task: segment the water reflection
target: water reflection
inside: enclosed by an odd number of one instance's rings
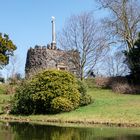
[[[39,125],[35,124],[23,123],[9,122],[11,123],[0,123],[0,140],[140,140],[140,135],[139,130],[135,130],[120,128],[87,128],[81,127],[83,128],[77,127],[65,127],[46,125]]]

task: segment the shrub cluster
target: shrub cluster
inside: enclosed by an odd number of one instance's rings
[[[86,94],[87,92],[87,87],[88,85],[83,81],[78,80],[78,89],[81,95],[80,98],[80,106],[84,106],[90,104],[92,101],[91,96]]]
[[[96,85],[97,87],[104,88],[108,88],[113,89],[111,90],[118,93],[129,94],[139,94],[140,92],[140,87],[139,85],[135,85],[130,82],[129,84],[129,79],[128,79],[125,77],[110,77],[104,78],[106,77],[99,77],[101,78],[97,78],[95,79]]]
[[[83,87],[85,86],[78,86],[81,84],[78,84],[77,79],[71,74],[65,71],[50,70],[46,70],[46,71],[40,73],[33,77],[29,80],[27,80],[21,84],[16,93],[13,100],[12,105],[11,113],[14,114],[37,114],[56,113],[70,111],[79,107],[82,96],[83,94],[84,96],[82,97],[86,98],[85,95],[86,91]],[[89,103],[89,100],[88,103],[84,103],[85,105]]]
[[[115,82],[117,83],[114,82],[111,87],[113,89],[111,90],[118,93],[127,94],[140,94],[140,86],[136,85],[129,84],[128,82],[124,83],[119,83]]]
[[[78,90],[82,96],[86,94],[87,92],[87,83],[86,85],[85,81],[77,80],[78,88]]]
[[[118,77],[120,76],[116,77],[99,77],[95,78],[96,87],[103,88],[111,88],[113,83],[115,82],[116,83],[126,83],[127,82],[127,78],[123,77]]]
[[[92,101],[91,96],[86,94],[82,96],[81,95],[80,102],[80,106],[84,106],[90,104]]]

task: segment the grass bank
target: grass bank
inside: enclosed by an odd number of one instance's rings
[[[130,95],[118,94],[114,93],[110,90],[93,88],[90,88],[88,91],[94,101],[93,103],[87,106],[81,107],[71,112],[58,114],[54,115],[38,115],[22,116],[8,115],[4,114],[0,115],[0,119],[2,120],[6,120],[25,121],[36,121],[45,122],[66,123],[71,123],[92,124],[103,124],[112,126],[113,125],[119,126],[136,127],[140,127],[140,95]],[[10,97],[11,96],[0,93],[0,112],[2,112],[1,107],[2,109],[3,101],[4,99],[4,103],[10,99]]]

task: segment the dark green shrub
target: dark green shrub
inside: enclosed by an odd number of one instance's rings
[[[30,80],[25,81],[19,88],[16,93],[13,101],[11,113],[17,114],[34,114],[51,113],[63,111],[68,111],[72,110],[70,108],[74,109],[78,107],[80,103],[80,94],[78,90],[78,87],[76,78],[71,74],[65,71],[49,70],[37,74],[36,76],[35,76]],[[60,110],[56,111],[56,106],[55,104],[57,100],[59,103],[58,108],[62,107],[64,109],[58,109]],[[61,101],[63,102],[68,101],[65,108],[60,102]],[[73,106],[71,107],[70,103],[69,105],[67,104],[71,102]],[[69,109],[66,108],[69,106]],[[60,98],[57,97],[62,97]]]
[[[82,96],[86,94],[87,92],[87,86],[85,82],[80,80],[77,81],[78,85],[78,89],[81,95]]]
[[[81,95],[80,98],[80,106],[84,106],[90,104],[92,100],[90,95],[87,95],[87,83],[86,85],[85,81],[82,81],[78,80],[78,89]]]
[[[30,88],[29,81],[24,81],[26,82],[22,83],[17,90],[16,94],[15,94],[13,99],[12,102],[12,106],[11,113],[14,114],[27,114],[25,115],[29,114],[32,114],[34,111],[34,103],[32,98],[31,95],[32,94],[30,90],[31,90]]]
[[[86,94],[87,95],[81,96],[80,101],[80,106],[84,106],[90,104],[92,101],[91,96]]]
[[[131,79],[133,82],[133,84],[140,84],[140,32],[138,35],[138,38],[135,42],[134,46],[128,51],[124,51],[124,53],[126,57],[126,63],[128,66],[130,70],[130,73]]]

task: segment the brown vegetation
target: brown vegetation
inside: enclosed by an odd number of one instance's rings
[[[115,82],[117,83],[114,82],[111,87],[112,91],[114,92],[126,94],[126,93],[129,94],[136,94],[140,93],[140,86],[138,85],[132,85],[128,83],[119,83]]]
[[[140,93],[140,85],[134,85],[129,83],[127,78],[125,77],[98,77],[95,79],[95,83],[97,87],[102,88],[111,88],[113,92],[121,93],[126,94],[136,94]]]
[[[124,77],[97,77],[96,79],[95,77],[95,82],[97,87],[104,88],[111,88],[115,81],[116,84],[117,83],[121,83],[122,84],[127,82],[127,79]]]

